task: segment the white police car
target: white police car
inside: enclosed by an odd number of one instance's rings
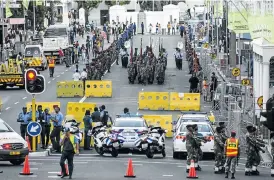
[[[8,125],[4,120],[0,119],[0,161],[9,161],[14,165],[20,165],[24,162],[25,158],[25,156],[29,154],[28,145],[26,141]]]

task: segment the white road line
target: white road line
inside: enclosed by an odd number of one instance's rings
[[[69,70],[64,70],[67,72]]]
[[[56,175],[57,176],[48,176],[48,178],[54,179],[58,179],[60,178]]]
[[[86,99],[88,97],[85,96],[81,99],[80,99],[79,103],[83,103]]]
[[[27,177],[29,178],[34,178],[38,176],[36,175],[28,175]],[[27,176],[22,175],[18,175],[18,177],[21,177],[24,178],[22,177],[27,178],[25,177]],[[55,178],[56,178],[56,177],[55,176]]]
[[[48,172],[48,174],[59,174],[61,172]],[[55,175],[55,177],[56,177],[56,176]]]
[[[75,161],[72,163],[77,164],[87,164],[89,162],[75,162]]]
[[[57,78],[61,76],[59,75],[57,75]]]
[[[55,78],[51,79],[54,80],[55,80]]]
[[[13,104],[18,104],[20,102],[16,102]]]
[[[173,177],[173,175],[161,175],[164,177]]]
[[[50,84],[52,82],[50,81],[47,83]]]
[[[64,72],[60,73],[63,74],[64,74]]]
[[[26,99],[28,97],[24,97],[21,99]]]
[[[30,168],[30,170],[38,170],[38,168]]]
[[[4,110],[6,110],[10,109],[10,107],[8,107]]]

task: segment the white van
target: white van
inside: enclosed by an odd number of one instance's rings
[[[28,145],[26,141],[8,125],[4,120],[0,119],[0,161],[8,161],[14,165],[20,165],[24,162],[25,158],[25,156],[29,154]]]

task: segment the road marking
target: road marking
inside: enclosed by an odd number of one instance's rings
[[[26,99],[28,97],[24,97],[21,99]]]
[[[59,178],[56,174],[56,176],[48,176],[48,178],[56,179],[60,179]],[[59,171],[59,173],[60,173],[60,172]]]
[[[133,166],[143,166],[143,164],[134,164],[133,162]],[[128,166],[128,163],[123,164],[127,166]]]
[[[13,104],[18,104],[20,102],[16,102]]]
[[[59,174],[61,172],[48,172],[48,174]],[[56,176],[55,175],[55,177],[56,177]]]
[[[61,76],[59,75],[57,75],[57,78]]]
[[[8,107],[4,110],[6,110],[10,109],[10,107]]]
[[[55,78],[51,79],[54,80],[55,80]]]
[[[50,84],[52,82],[50,81],[47,83]]]
[[[89,162],[76,162],[78,161],[74,162],[76,161],[72,162],[75,164],[87,164]]]
[[[30,170],[38,170],[38,168],[30,168]]]
[[[64,70],[67,72],[69,70]]]
[[[29,177],[33,177],[33,178],[38,176],[36,175],[29,175],[27,176],[29,179]],[[26,176],[22,175],[18,175],[18,177],[22,177],[26,178],[27,177]],[[56,176],[55,177],[56,179]]]
[[[63,74],[64,74],[64,72],[60,73]]]
[[[186,167],[187,166],[176,166],[180,168]]]
[[[173,177],[173,175],[161,175],[164,177]]]
[[[88,97],[85,96],[81,99],[80,99],[79,103],[83,103],[86,99]]]

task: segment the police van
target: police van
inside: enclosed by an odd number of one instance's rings
[[[44,55],[42,46],[40,45],[26,45],[24,52],[24,57],[23,59],[27,68],[31,68],[44,70],[47,69],[48,65],[47,59],[46,59]]]
[[[4,120],[0,119],[0,161],[9,161],[11,164],[16,165],[20,165],[24,162],[25,158],[25,156],[29,154],[28,145],[26,141],[8,125]]]

